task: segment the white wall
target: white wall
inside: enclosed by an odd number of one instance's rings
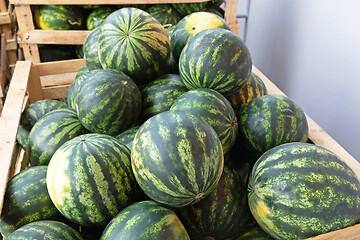
[[[360,0],[281,0],[252,0],[251,4],[246,43],[252,55],[253,63],[283,91],[291,98],[295,100],[303,109],[313,119],[354,157],[360,161],[360,61]],[[243,12],[245,0],[239,0],[239,7],[238,12]]]

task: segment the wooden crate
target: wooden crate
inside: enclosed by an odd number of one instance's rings
[[[18,48],[17,49],[16,35],[14,29],[12,13],[12,9],[8,9],[6,5],[5,0],[0,0],[0,19],[1,45],[0,68],[0,113],[3,106],[4,91],[6,83],[6,76],[9,75],[10,77],[14,68],[17,60],[18,60],[17,56],[17,52]]]
[[[54,78],[59,78],[64,79],[64,85],[68,85],[74,78],[78,70],[85,64],[83,60],[70,60],[47,63],[34,63],[30,61],[21,61],[17,62],[6,101],[0,121],[0,155],[2,159],[0,162],[0,214],[2,206],[7,182],[10,178],[21,170],[25,168],[26,164],[24,161],[23,152],[16,141],[16,135],[22,111],[27,104],[42,99],[46,99],[57,98],[66,96],[66,91],[57,91],[57,88],[47,87],[42,87],[41,82]],[[354,171],[360,180],[360,164],[347,152],[317,124],[307,115],[309,126],[309,139],[315,144],[323,147],[335,153],[343,159]],[[360,239],[360,224],[354,226],[318,236],[312,239],[318,240],[337,239]],[[259,76],[264,82],[268,90],[269,94],[278,94],[285,95],[278,88],[255,67],[253,67],[253,72]]]
[[[83,44],[86,37],[90,31],[86,30],[45,30],[35,29],[32,13],[29,5],[41,5],[50,4],[54,5],[58,4],[69,5],[96,4],[100,5],[117,4],[144,4],[167,3],[185,3],[210,1],[208,0],[130,0],[100,0],[91,2],[88,0],[10,0],[10,4],[14,4],[19,27],[18,34],[18,41],[23,50],[25,60],[34,62],[39,64],[40,60],[38,44],[58,44],[79,45]],[[239,34],[239,27],[236,16],[237,14],[237,4],[238,0],[226,0],[225,14],[224,18],[231,28],[233,32]]]

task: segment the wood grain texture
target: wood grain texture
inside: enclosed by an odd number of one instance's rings
[[[0,162],[0,213],[2,208],[6,187],[8,180],[9,176],[13,175],[13,170],[15,165],[15,161],[13,159],[13,155],[16,150],[16,136],[21,114],[23,104],[28,82],[31,66],[31,62],[19,61],[16,65],[14,73],[11,81],[10,86],[4,106],[0,120],[0,126],[2,126],[0,129],[0,155],[2,159]]]
[[[19,33],[19,42],[24,45],[25,44],[54,44],[75,45],[80,45],[84,43],[86,36],[92,31],[86,30],[33,30],[23,33]]]

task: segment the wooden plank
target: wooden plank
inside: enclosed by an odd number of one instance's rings
[[[77,72],[72,72],[74,73],[68,73],[53,75],[49,75],[40,77],[41,83],[42,86],[45,87],[55,86],[62,85],[70,85],[74,80],[77,74]]]
[[[225,4],[225,14],[224,18],[227,23],[228,23],[230,27],[233,25],[237,25],[237,8],[238,0],[227,0]]]
[[[307,115],[306,116],[309,127],[309,138],[313,143],[317,145],[325,148],[335,153],[336,154],[353,169],[353,170],[360,181],[360,163],[354,158],[339,144],[328,134],[313,120]],[[277,94],[281,95],[286,96],[282,91],[254,66],[253,67],[253,72],[259,76],[263,80],[265,84],[269,94]]]
[[[31,69],[29,77],[28,85],[29,99],[30,103],[32,103],[42,99],[44,99],[44,93],[43,93],[41,84],[40,79],[39,71],[37,66],[33,66]]]
[[[1,52],[0,61],[1,65],[0,66],[0,96],[1,98],[4,97],[4,92],[6,81],[6,71],[7,67],[6,50],[6,39],[5,34],[1,34]]]
[[[6,40],[6,51],[17,50],[17,41],[14,39],[8,39],[10,40]]]
[[[343,229],[335,231],[325,234],[323,234],[313,238],[310,239],[313,240],[356,240],[360,239],[360,224],[357,224],[357,225]]]
[[[0,15],[0,25],[9,24],[11,23],[11,19],[9,13],[7,12],[1,12]]]
[[[20,43],[25,44],[23,43],[30,44],[56,44],[75,45],[79,45],[83,44],[86,37],[91,31],[87,30],[33,30],[23,33],[19,33]]]
[[[43,88],[44,96],[45,99],[57,99],[66,97],[67,95],[68,90],[70,86],[70,83],[69,85],[57,86]]]
[[[4,106],[0,120],[0,126],[2,126],[0,129],[0,155],[3,160],[0,163],[0,214],[3,204],[4,196],[8,179],[8,178],[14,174],[10,172],[10,168],[15,164],[11,161],[15,148],[16,136],[21,114],[22,107],[25,95],[27,89],[27,85],[31,67],[31,62],[19,61],[16,66]]]
[[[39,63],[34,64],[34,66],[37,66],[39,70],[39,75],[42,76],[66,73],[78,72],[84,65],[85,67],[85,60],[83,59],[74,59],[70,60],[56,61],[51,62]]]
[[[30,5],[17,5],[16,4],[15,9],[19,29],[17,34],[22,35],[35,29],[32,16]],[[21,46],[23,50],[23,52],[25,59],[34,62],[32,63],[36,63],[40,62],[40,57],[38,48],[37,44],[22,44]]]
[[[126,0],[101,0],[93,1],[91,4],[89,0],[10,0],[11,5],[12,4],[23,4],[40,5],[49,4],[54,5],[58,4],[69,5],[85,5],[83,4],[90,5],[98,4],[101,5],[106,5],[111,4],[109,5],[118,4],[146,4],[167,3],[182,3],[201,2],[210,1],[208,0],[130,0],[132,1]]]

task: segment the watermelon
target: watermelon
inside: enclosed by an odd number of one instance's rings
[[[183,16],[189,15],[190,14],[194,12],[198,12],[202,11],[206,8],[207,2],[200,2],[198,3],[174,3],[173,2],[172,7],[176,10]]]
[[[75,52],[76,57],[80,59],[84,58],[83,45],[76,45],[74,46]]]
[[[219,8],[221,4],[222,5],[225,1],[226,0],[212,0],[207,3],[207,7],[212,8]]]
[[[48,167],[46,166],[34,166],[26,169],[22,171],[8,181],[4,199],[4,203],[0,220],[0,230],[1,234],[4,238],[8,238],[11,233],[20,227],[31,222],[40,220],[51,219],[55,220],[62,216],[61,215],[52,202],[46,187],[46,175]]]
[[[130,151],[132,148],[132,146],[134,138],[137,132],[140,127],[140,125],[138,125],[130,128],[116,136],[117,139],[126,146]]]
[[[86,132],[86,129],[82,125],[79,120],[75,111],[71,109],[64,109],[66,108],[54,110],[47,114],[38,121],[34,125],[29,134],[26,150],[26,154],[30,163],[32,166],[43,165],[47,165],[55,152],[62,144],[71,139]]]
[[[40,44],[38,45],[39,49],[39,53],[41,62],[46,62],[57,61],[73,59],[77,58],[75,50],[75,47],[71,45],[62,45],[44,44]]]
[[[146,11],[152,6],[154,5],[152,4],[120,4],[116,6],[119,8],[135,8],[140,9],[144,11]]]
[[[35,12],[35,23],[37,27],[46,30],[74,30],[83,29],[83,12],[77,6],[67,5],[36,5]]]
[[[287,97],[279,95],[266,95],[254,99],[243,106],[238,112],[239,130],[239,140],[251,154],[258,157],[271,148],[284,143],[295,142],[306,142],[308,139],[308,124],[305,114],[298,104],[293,100]]]
[[[188,89],[203,88],[210,88],[217,91],[227,97],[234,94],[241,89],[248,79],[250,75],[252,67],[252,62],[250,53],[243,41],[234,33],[228,30],[217,28],[213,28],[202,31],[191,38],[185,46],[181,54],[179,61],[179,69],[181,77],[185,85]]]
[[[79,90],[76,95],[77,104],[76,106],[79,119],[83,126],[91,132],[100,133],[105,133],[111,135],[116,135],[130,127],[137,119],[140,115],[141,111],[141,95],[139,89],[132,79],[122,72],[111,69],[102,69],[94,72],[83,81]]]
[[[139,9],[133,8],[123,8],[114,12],[108,16],[100,28],[99,43],[99,54],[101,63],[104,69],[110,68],[122,71],[128,75],[139,85],[144,84],[152,80],[165,70],[171,52],[169,39],[165,29],[157,20],[147,13]]]
[[[223,239],[232,239],[242,232],[247,222],[247,217],[250,213],[248,209],[246,185],[242,183],[240,177],[233,169],[224,166],[224,170],[217,187],[211,193],[208,197],[197,203],[180,209],[180,219],[189,233],[190,238],[195,240],[212,239],[222,240]]]
[[[304,239],[353,225],[360,220],[360,182],[353,170],[335,154],[319,146],[307,143],[296,142],[284,144],[274,147],[263,154],[253,167],[249,181],[248,194],[250,210],[258,223],[268,234],[277,239]]]
[[[70,86],[68,90],[67,97],[67,103],[69,108],[76,110],[77,98],[77,94],[79,91],[82,84],[87,78],[88,76],[92,76],[96,70],[94,70],[90,71],[86,66],[84,66],[85,68],[84,70],[80,69],[80,70],[76,76],[75,79]]]
[[[32,222],[20,228],[13,232],[7,240],[46,240],[60,240],[58,239],[65,240],[83,240],[79,232],[78,232],[66,224],[61,222],[48,220],[42,220],[40,221]]]
[[[99,55],[99,49],[98,51],[99,46],[98,42],[100,30],[100,28],[96,28],[88,34],[88,35],[85,39],[83,47],[84,56],[86,65],[89,70],[92,71],[90,70],[102,69],[102,66],[100,62]]]
[[[188,90],[184,85],[181,80],[180,75],[176,74],[166,74],[149,83],[141,90],[143,110],[141,114],[143,120],[146,120],[151,117],[161,112],[170,110],[170,108],[177,98],[178,98]]]
[[[132,167],[136,179],[143,191],[152,199],[160,203],[173,207],[180,207],[192,204],[197,202],[204,198],[214,190],[223,170],[224,159],[220,141],[215,131],[210,125],[200,118],[181,111],[165,111],[154,116],[147,120],[140,128],[135,136],[131,153]]]
[[[49,194],[54,204],[65,217],[78,224],[85,226],[104,226],[121,210],[132,203],[136,188],[136,184],[134,176],[131,169],[130,156],[130,150],[115,138],[104,134],[91,133],[78,136],[62,145],[54,154],[49,163],[46,182]]]
[[[39,100],[33,103],[32,103],[27,107],[25,109],[22,113],[20,120],[17,136],[17,140],[20,145],[23,149],[26,149],[26,146],[29,133],[35,123],[43,116],[47,113],[53,110],[61,108],[67,108],[67,104],[63,102],[56,100],[47,99],[45,100]]]
[[[234,239],[236,240],[273,240],[273,238],[264,231],[260,226],[256,225],[247,229],[239,236]]]
[[[195,35],[200,32],[207,29],[214,28],[220,28],[230,30],[229,26],[224,19],[212,13],[206,12],[195,12],[185,17],[176,25],[171,37],[171,41],[172,53],[175,60],[177,62],[179,61],[180,55],[187,42]]]
[[[79,7],[85,9],[96,9],[101,7],[101,5],[91,5],[88,4],[84,5],[76,5]]]
[[[224,11],[222,9],[216,8],[208,7],[203,11],[207,12],[212,13],[222,18],[224,18]]]
[[[134,203],[121,211],[107,226],[100,240],[136,239],[139,240],[183,240],[190,239],[186,230],[175,213],[172,210],[165,207],[158,203],[148,200],[150,201],[143,201]]]
[[[88,15],[87,19],[86,24],[87,22],[87,29],[89,30],[93,30],[101,25],[108,15],[109,15],[114,11],[117,9],[106,7],[102,7],[100,8],[95,9]]]
[[[171,74],[179,74],[179,71],[178,64],[175,60],[173,56],[172,51],[170,53],[170,58],[167,64],[167,68],[166,73]],[[171,43],[171,37],[176,25],[175,25],[166,29],[168,35]]]
[[[193,115],[199,117],[211,125],[214,129],[219,137],[224,153],[226,153],[231,149],[235,142],[237,138],[238,132],[238,124],[236,115],[232,107],[226,98],[215,90],[204,88],[197,89],[191,90],[185,93],[176,100],[171,107],[170,110],[179,110]]]
[[[171,25],[169,26],[175,25],[179,22],[182,17],[181,16],[170,4],[157,4],[153,6],[146,10],[149,14],[157,20],[163,25]]]
[[[249,79],[241,89],[235,94],[229,97],[227,97],[235,111],[237,111],[244,105],[248,102],[255,98],[268,94],[267,91],[266,87],[263,81],[256,74],[252,72],[249,78]]]

